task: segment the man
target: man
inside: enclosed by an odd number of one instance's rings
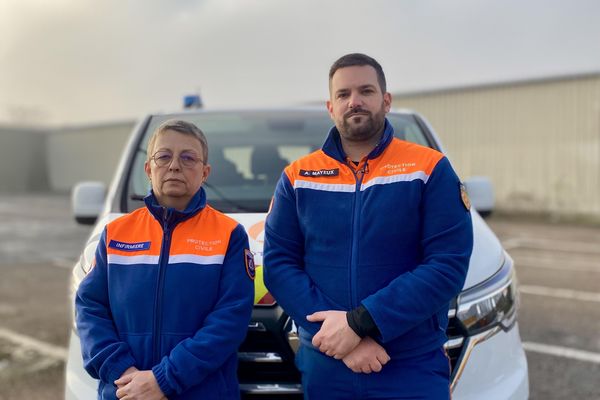
[[[271,210],[266,222],[264,258],[266,286],[298,325],[301,344],[296,360],[301,376],[306,399],[353,399],[398,398],[449,399],[449,361],[443,349],[449,303],[460,291],[464,283],[472,247],[472,228],[468,202],[463,187],[447,159],[437,151],[393,138],[393,129],[385,117],[393,100],[387,91],[384,73],[377,61],[363,54],[349,54],[336,61],[330,69],[328,110],[335,123],[322,149],[296,161],[286,168],[277,186]]]

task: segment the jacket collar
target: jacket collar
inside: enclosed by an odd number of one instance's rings
[[[152,190],[149,193],[144,199],[146,206],[150,212],[163,226],[166,221],[168,226],[173,226],[192,217],[204,209],[206,205],[206,194],[203,187],[201,187],[190,200],[185,210],[179,211],[170,207],[164,207],[159,204]]]
[[[346,162],[346,156],[341,143],[340,134],[336,126],[335,126],[330,129],[327,138],[322,148],[325,154],[341,162]],[[366,158],[371,159],[377,158],[387,147],[393,138],[394,134],[393,128],[386,117],[384,124],[384,129],[383,134],[379,142]]]

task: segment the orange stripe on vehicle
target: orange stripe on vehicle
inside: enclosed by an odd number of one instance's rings
[[[259,236],[259,235],[263,233],[265,229],[265,221],[263,220],[258,222],[253,225],[248,229],[248,233],[249,237],[255,240],[258,240]]]

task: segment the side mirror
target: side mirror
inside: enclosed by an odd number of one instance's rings
[[[76,221],[80,224],[91,225],[95,223],[98,217],[103,210],[106,193],[106,186],[104,183],[95,181],[78,182],[73,188],[71,197],[72,207],[72,211]]]
[[[464,182],[471,204],[479,213],[483,217],[489,216],[493,210],[495,201],[494,198],[494,193],[492,183],[488,177],[480,176],[476,176],[465,180]]]

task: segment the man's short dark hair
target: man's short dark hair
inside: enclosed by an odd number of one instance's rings
[[[386,93],[386,79],[381,65],[373,58],[361,53],[353,53],[342,56],[334,62],[329,71],[329,79],[330,87],[333,76],[338,69],[353,66],[370,66],[374,68],[376,72],[379,85],[382,93]]]

